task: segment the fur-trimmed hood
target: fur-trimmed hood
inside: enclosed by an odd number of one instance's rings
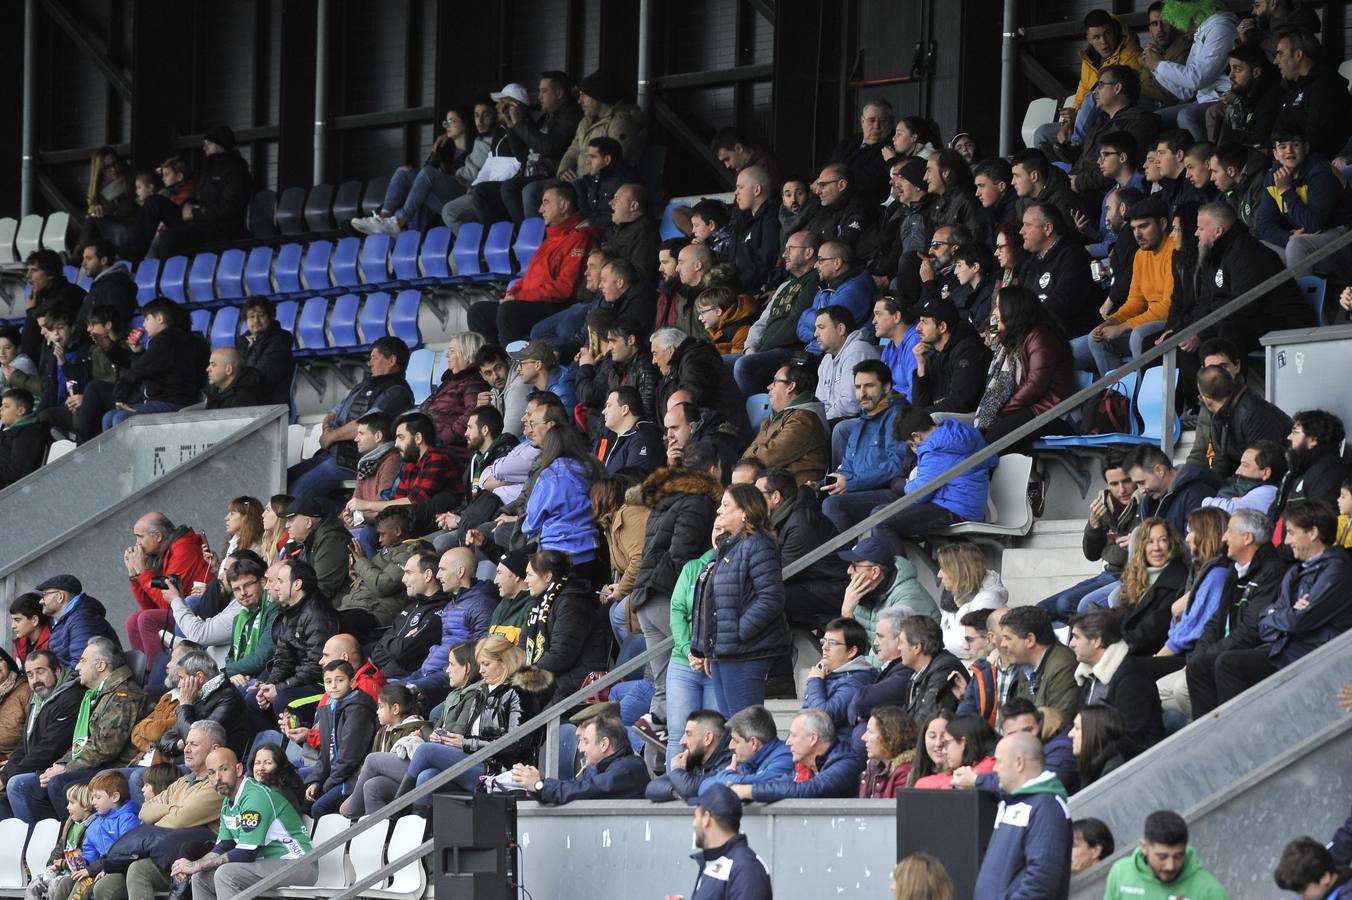
[[[624,496],[624,505],[647,506],[644,494],[644,485],[641,483],[632,485],[626,489]]]
[[[665,497],[677,494],[702,494],[707,496],[717,504],[722,499],[723,487],[716,479],[706,473],[682,467],[667,467],[656,470],[647,478],[642,487],[642,493],[647,505],[654,506]]]
[[[527,666],[518,671],[509,681],[512,685],[524,691],[535,694],[543,694],[552,690],[556,679],[553,674],[545,670],[532,666]]]

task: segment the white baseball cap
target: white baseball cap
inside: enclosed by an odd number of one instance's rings
[[[511,99],[516,101],[525,105],[529,105],[529,96],[525,87],[518,83],[509,83],[498,92],[491,92],[490,96],[493,101],[499,101],[503,99]]]

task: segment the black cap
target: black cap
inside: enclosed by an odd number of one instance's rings
[[[236,139],[233,130],[227,126],[222,125],[218,125],[207,131],[204,135],[204,140],[211,142],[227,150],[231,150],[235,148],[236,144]]]
[[[913,157],[902,163],[898,176],[921,188],[927,188],[925,177],[927,166],[926,160],[918,157]]]
[[[1136,219],[1169,219],[1168,207],[1164,200],[1156,195],[1151,195],[1140,200],[1130,206],[1127,210],[1124,218],[1128,221]]]
[[[502,554],[497,563],[505,566],[519,578],[525,578],[526,570],[531,554],[523,549],[515,549]]]
[[[602,104],[613,105],[619,101],[618,91],[612,79],[602,71],[596,71],[583,78],[580,84],[580,92],[588,95]]]
[[[931,298],[915,309],[916,318],[925,317],[930,318],[937,322],[946,322],[952,328],[957,326],[963,319],[963,315],[952,302],[941,298]]]
[[[82,585],[78,578],[69,574],[61,574],[49,578],[36,586],[37,592],[58,591],[63,591],[72,595],[77,595],[83,592]]]
[[[287,508],[283,514],[283,518],[289,518],[299,515],[314,518],[322,518],[327,515],[327,511],[317,499],[307,497],[295,500]]]
[[[703,808],[712,815],[736,825],[740,823],[743,811],[741,801],[728,785],[719,782],[707,784],[698,795],[687,799],[687,805]]]

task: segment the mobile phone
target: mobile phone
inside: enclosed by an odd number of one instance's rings
[[[434,730],[433,734],[445,738],[450,736],[450,732],[446,729],[442,728],[438,728]]]
[[[287,716],[288,729],[297,729],[301,726],[298,717],[293,713],[288,713]]]

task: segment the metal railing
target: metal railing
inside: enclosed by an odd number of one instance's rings
[[[1246,307],[1286,281],[1294,280],[1352,244],[1352,230],[1287,269],[1273,276],[1190,325],[1173,333],[1168,339],[1081,390],[917,489],[879,510],[784,568],[784,579],[796,575],[830,553],[852,544],[859,536],[925,498],[964,473],[994,457],[1080,405],[1125,376],[1141,370],[1168,355],[1166,366],[1171,366],[1174,352],[1180,344]],[[311,854],[271,874],[236,897],[245,900],[264,896],[300,867],[311,864],[320,856],[344,846],[357,835],[388,819],[451,782],[460,775],[543,727],[555,728],[562,714],[672,649],[675,640],[670,637],[545,710],[509,734],[498,739],[338,835],[313,847]],[[334,900],[356,899],[364,889],[383,881],[403,866],[433,853],[433,842],[429,840],[372,872],[334,896]],[[1175,386],[1165,378],[1165,414],[1171,416]],[[1172,422],[1164,422],[1164,441],[1172,440]]]

